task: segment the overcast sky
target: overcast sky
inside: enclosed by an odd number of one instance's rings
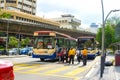
[[[80,21],[81,19],[81,24],[85,26],[81,26],[83,27],[86,27],[90,25],[90,24],[94,22],[95,23],[99,24],[102,23],[102,17],[101,19],[102,15],[101,4],[101,0],[37,0],[37,12],[36,10],[37,16],[38,16],[46,18],[55,18],[59,17],[63,14],[71,14],[75,16],[75,18],[79,19]],[[120,1],[118,0],[103,0],[104,5],[105,15],[106,16],[110,10],[116,9],[120,9]],[[112,17],[111,16],[120,14],[120,12],[115,12],[117,13],[110,13],[112,14],[108,17]]]

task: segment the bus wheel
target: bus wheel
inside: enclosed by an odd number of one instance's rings
[[[42,58],[39,59],[42,61],[44,61],[44,59]]]

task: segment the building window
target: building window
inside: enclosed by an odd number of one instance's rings
[[[16,1],[6,0],[6,3],[16,3]]]
[[[4,0],[2,0],[1,3],[4,3]]]

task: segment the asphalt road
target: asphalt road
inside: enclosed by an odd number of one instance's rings
[[[70,65],[66,63],[59,63],[56,61],[50,61],[50,60],[43,62],[39,61],[39,59],[35,59],[28,56],[22,56],[24,57],[20,57],[12,58],[13,57],[7,58],[0,58],[3,60],[8,60],[12,62],[13,62],[14,66],[15,80],[79,80],[86,75],[89,71],[92,65],[94,65],[94,63],[92,63],[96,60],[88,60],[88,62],[87,66],[83,66],[81,61],[80,65],[79,63],[78,65],[76,60],[75,59],[75,64],[70,64]]]

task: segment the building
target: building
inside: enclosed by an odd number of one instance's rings
[[[44,27],[48,26],[46,27],[52,27],[50,26],[55,27],[59,27],[60,25],[59,23],[48,19],[43,18],[36,16],[35,17],[36,11],[36,0],[0,0],[0,14],[5,13],[6,13],[11,15],[9,19],[13,20],[14,22],[14,20],[18,22],[23,22],[23,24],[25,23],[38,24],[40,26]],[[7,38],[4,36],[6,38],[0,37],[0,44],[1,42],[0,46],[1,45],[5,46],[7,44],[7,40],[4,40]],[[8,32],[7,30],[6,33]],[[7,35],[8,37],[8,34]]]
[[[89,28],[88,28],[85,30],[93,33],[97,33],[98,29],[98,25],[95,23],[91,23]]]
[[[26,13],[30,14],[35,15],[36,11],[36,0],[0,0],[0,8],[3,9],[10,10],[14,10]]]
[[[48,24],[52,25],[56,27],[56,26],[59,27],[59,23],[56,22],[51,20],[46,19],[36,16],[35,17],[36,11],[36,0],[0,0],[0,6],[1,12],[5,12],[9,14],[11,14],[10,20],[11,19],[17,20],[30,23],[39,24],[43,23],[44,24]]]
[[[98,25],[95,23],[91,23],[90,27],[93,28],[98,28]]]
[[[60,23],[60,28],[74,29],[75,30],[81,25],[81,21],[77,19],[72,15],[68,14],[64,14],[66,15],[61,15],[61,17],[59,18],[55,18],[51,19],[53,20]]]

